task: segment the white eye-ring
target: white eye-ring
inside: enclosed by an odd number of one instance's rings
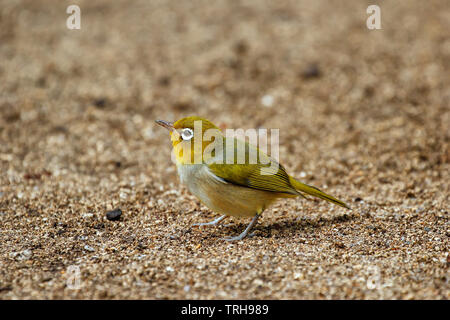
[[[194,134],[192,129],[188,128],[184,128],[181,132],[181,136],[183,139],[184,140],[188,140],[192,139],[192,138]]]

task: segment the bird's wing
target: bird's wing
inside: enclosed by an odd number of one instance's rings
[[[295,195],[301,195],[291,184],[289,177],[284,168],[276,161],[255,147],[250,145],[246,142],[235,139],[234,158],[233,164],[224,160],[225,163],[209,163],[208,168],[213,174],[229,183],[255,189],[273,192],[290,194]],[[245,148],[247,156],[243,162],[239,164],[238,157],[239,146]],[[256,161],[251,161],[249,154],[252,151],[256,151],[258,155]],[[222,159],[226,159],[225,155]]]

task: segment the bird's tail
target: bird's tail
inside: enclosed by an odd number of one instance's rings
[[[345,208],[350,209],[350,207],[345,203],[323,192],[317,188],[312,186],[307,185],[299,181],[294,178],[290,177],[290,182],[293,187],[298,191],[323,199]]]

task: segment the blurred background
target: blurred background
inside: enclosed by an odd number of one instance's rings
[[[169,229],[176,233],[204,216],[205,209],[180,187],[170,155],[171,146],[167,132],[154,123],[155,119],[173,120],[192,115],[205,117],[223,128],[280,128],[280,160],[290,173],[356,206],[364,216],[413,216],[436,232],[424,242],[397,243],[398,248],[417,248],[417,255],[431,247],[438,266],[428,259],[430,270],[447,266],[449,170],[450,110],[450,9],[448,1],[297,1],[199,1],[158,0],[146,1],[0,1],[0,213],[2,262],[9,267],[0,270],[0,297],[90,297],[106,297],[113,291],[113,297],[167,297],[216,298],[243,297],[240,289],[226,291],[223,297],[206,288],[211,285],[220,287],[213,275],[196,291],[187,291],[181,276],[168,275],[164,280],[147,274],[161,289],[150,294],[135,288],[131,280],[126,293],[119,283],[108,291],[104,288],[75,293],[64,288],[62,274],[68,265],[82,261],[91,267],[84,276],[95,275],[97,269],[114,270],[135,257],[135,248],[141,243],[145,255],[164,243]],[[288,290],[272,278],[271,291],[256,291],[245,297],[264,298],[380,297],[376,292],[314,289],[314,285],[304,282],[305,290]],[[278,221],[301,214],[306,220],[333,217],[337,211],[322,203],[297,201],[278,206],[265,222],[268,228]],[[412,289],[402,282],[388,297],[449,297],[438,271]],[[87,237],[91,248],[101,242],[116,248],[123,243],[122,252],[97,261],[89,255],[81,236]],[[66,8],[74,3],[81,8],[81,30],[71,30],[66,27]],[[401,234],[407,238],[418,232],[410,225],[393,224],[385,237],[372,241],[390,241]],[[368,30],[366,7],[377,3],[381,9],[381,30]],[[101,226],[104,212],[117,207],[124,209],[125,220],[113,226]],[[29,249],[33,254],[23,261],[9,254]],[[301,228],[286,228],[280,232],[289,235],[303,237]],[[164,274],[166,268],[149,259],[155,274]],[[40,280],[18,280],[33,270]],[[360,231],[361,243],[372,243]],[[43,279],[49,279],[38,289],[35,284]],[[236,270],[237,282],[246,279]],[[322,265],[327,275],[334,272]],[[110,238],[99,235],[97,227]],[[26,269],[20,266],[30,260]]]

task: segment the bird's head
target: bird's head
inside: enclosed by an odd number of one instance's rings
[[[183,118],[175,122],[170,122],[162,120],[156,120],[156,123],[164,127],[169,130],[177,162],[182,164],[191,163],[200,163],[206,160],[205,157],[205,150],[215,139],[218,136],[222,137],[220,129],[207,119],[195,116]]]

